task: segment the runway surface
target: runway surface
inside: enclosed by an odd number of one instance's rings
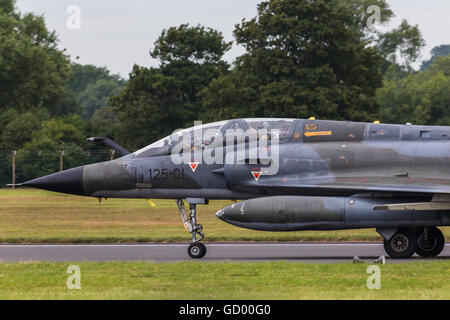
[[[279,260],[299,262],[317,262],[322,263],[345,262],[351,262],[354,256],[358,256],[364,259],[374,259],[386,254],[381,243],[330,243],[321,242],[318,243],[205,243],[208,251],[204,259],[196,261],[212,262],[217,261],[275,261]],[[119,245],[84,245],[75,244],[71,245],[0,245],[0,262],[40,261],[143,261],[166,262],[191,261],[187,253],[187,244],[141,244]],[[447,244],[439,259],[450,259],[450,244]],[[418,256],[406,261],[421,261]],[[388,260],[392,262],[403,262],[406,260]]]

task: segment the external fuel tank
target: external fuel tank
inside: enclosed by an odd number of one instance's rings
[[[233,225],[244,228],[265,231],[327,230],[388,227],[394,225],[398,227],[413,227],[449,225],[450,212],[436,211],[402,211],[374,210],[374,207],[395,203],[409,203],[418,199],[398,198],[385,198],[365,196],[357,197],[317,197],[295,196],[276,196],[272,197],[265,197],[248,200],[232,204],[217,212],[216,216],[222,220]]]

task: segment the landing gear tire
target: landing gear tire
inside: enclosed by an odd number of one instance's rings
[[[429,258],[438,256],[443,250],[445,245],[445,237],[439,229],[434,227],[425,228],[420,231],[417,235],[417,240],[416,253],[420,256],[425,258]]]
[[[200,259],[204,257],[207,251],[207,250],[204,244],[200,243],[191,243],[188,249],[188,253],[191,258],[196,259]]]
[[[411,257],[415,253],[417,244],[417,235],[412,231],[408,229],[399,229],[391,238],[390,240],[384,240],[384,246],[385,250],[391,258],[398,259],[407,259]]]

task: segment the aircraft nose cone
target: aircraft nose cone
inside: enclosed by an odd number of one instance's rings
[[[222,209],[216,213],[216,216],[220,219],[224,221],[238,221],[242,219],[242,204],[240,203],[236,203]]]
[[[83,174],[84,166],[75,168],[52,174],[39,178],[29,181],[24,183],[23,186],[26,186],[40,189],[62,193],[72,194],[79,195],[85,195],[83,185]]]

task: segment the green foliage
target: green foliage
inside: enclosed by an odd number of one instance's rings
[[[15,1],[7,0],[0,0],[0,151],[0,163],[1,167],[0,180],[2,185],[11,182],[11,150],[19,150],[17,157],[17,179],[23,181],[57,171],[59,167],[59,151],[65,150],[64,169],[92,162],[106,161],[108,153],[103,146],[87,145],[84,140],[88,134],[97,131],[112,132],[118,123],[107,123],[98,119],[92,122],[84,122],[79,115],[89,118],[101,107],[107,106],[107,100],[111,94],[117,94],[125,83],[119,76],[110,74],[107,69],[91,66],[71,65],[67,54],[57,48],[58,41],[55,33],[47,29],[43,17],[30,14],[22,14],[15,10]]]
[[[417,124],[444,125],[450,125],[450,56],[445,57],[436,57],[431,65],[424,71],[410,74],[405,77],[398,77],[392,76],[384,80],[384,87],[378,90],[377,95],[377,101],[382,106],[381,111],[381,119],[385,122],[401,123],[410,122]],[[391,74],[396,73],[391,70]]]
[[[30,14],[22,15],[14,11],[7,13],[0,14],[0,112],[12,108],[22,113],[34,108],[47,108],[51,114],[64,114],[74,110],[61,110],[60,105],[64,98],[66,91],[66,85],[71,73],[67,56],[57,48],[57,38],[55,33],[47,30],[43,17]],[[9,0],[6,6],[10,12]]]
[[[11,108],[6,114],[6,118],[10,118],[3,127],[3,132],[0,138],[0,149],[8,149],[13,150],[23,145],[32,139],[35,133],[41,129],[43,121],[51,118],[50,115],[46,109],[40,109],[32,110],[22,113],[21,113]]]
[[[423,61],[421,68],[421,70],[424,70],[428,68],[434,61],[436,57],[445,56],[446,56],[450,55],[450,45],[439,45],[441,46],[434,47],[431,52],[432,57],[431,58],[430,60]]]
[[[132,149],[147,145],[152,141],[170,133],[175,129],[192,125],[193,121],[202,117],[202,102],[199,94],[212,80],[221,74],[227,72],[229,66],[221,59],[223,55],[230,47],[230,43],[225,42],[221,33],[199,26],[182,25],[177,28],[165,29],[155,44],[155,48],[151,54],[153,58],[158,58],[162,65],[158,68],[148,68],[135,66],[130,74],[130,78],[122,92],[111,100],[114,110],[118,115],[121,124],[119,140]]]
[[[92,84],[89,84],[85,90],[79,94],[79,101],[82,111],[82,115],[84,119],[89,119],[93,116],[94,112],[102,107],[107,106],[107,102],[108,98],[112,95],[116,95],[120,93],[121,87],[117,81],[104,79],[101,79],[96,82]]]
[[[77,94],[81,93],[86,90],[88,86],[94,84],[100,80],[112,80],[119,84],[124,85],[124,80],[118,75],[111,74],[109,70],[105,67],[97,67],[92,65],[88,65],[72,64],[72,70],[73,76],[69,83],[69,89]]]
[[[432,56],[434,57],[441,56],[445,56],[450,55],[450,45],[439,45],[441,46],[434,47],[431,52]]]
[[[14,10],[15,4],[15,0],[0,0],[0,14],[9,14],[13,12]]]
[[[91,65],[72,64],[73,77],[68,85],[71,93],[75,98],[75,102],[79,105],[81,116],[86,120],[90,119],[97,109],[108,105],[107,102],[110,96],[118,94],[126,82],[118,75],[111,74],[105,67],[98,67]]]
[[[127,147],[132,147],[137,148],[146,144],[162,134],[166,134],[168,129],[176,125],[177,120],[177,115],[174,111],[170,101],[164,101],[164,96],[167,95],[167,90],[165,78],[157,69],[149,69],[135,65],[125,88],[119,95],[111,99],[114,112],[118,114],[121,123],[120,134],[120,141],[125,143]]]
[[[404,61],[406,67],[417,58],[424,43],[418,28],[410,25],[405,21],[396,29],[384,33],[369,25],[368,7],[375,5],[380,9],[380,24],[386,24],[394,15],[385,1],[359,0],[344,1],[338,0],[317,0],[313,1],[301,0],[270,0],[261,3],[258,7],[258,16],[235,27],[236,42],[245,47],[248,52],[237,59],[233,71],[213,80],[207,89],[202,91],[204,111],[208,120],[238,117],[295,117],[302,118],[314,116],[324,119],[363,121],[372,121],[379,111],[374,91],[382,86],[382,72],[392,64],[398,64],[398,56]]]
[[[235,32],[236,41],[247,49],[247,53],[238,59],[231,74],[222,76],[212,82],[208,89],[203,91],[204,107],[209,119],[240,116],[306,117],[315,116],[322,118],[362,120],[371,119],[378,109],[374,97],[376,88],[381,87],[382,77],[379,68],[383,58],[376,49],[366,45],[366,28],[360,15],[355,15],[355,5],[361,10],[361,1],[350,2],[318,0],[314,1],[282,0],[269,0],[258,5],[258,16],[237,26]]]
[[[18,165],[21,169],[18,177],[25,180],[34,175],[40,176],[58,171],[59,169],[59,152],[65,150],[64,157],[65,168],[69,168],[77,166],[86,161],[86,154],[83,150],[85,135],[83,131],[83,120],[78,115],[70,115],[60,118],[54,118],[47,121],[43,122],[42,127],[39,131],[35,132],[31,141],[26,143],[21,150],[18,151],[17,160]]]
[[[379,41],[379,49],[388,60],[392,63],[397,63],[398,56],[400,56],[400,60],[402,60],[406,66],[409,66],[418,59],[420,55],[420,51],[425,44],[425,42],[422,37],[418,26],[410,26],[407,21],[404,19],[399,27],[391,31],[381,35]]]
[[[86,135],[90,137],[95,136],[101,136],[108,137],[115,140],[117,136],[117,132],[120,128],[120,124],[118,120],[116,115],[110,106],[105,106],[96,110],[92,117],[86,123]]]
[[[418,58],[420,54],[420,50],[424,47],[425,42],[417,25],[412,26],[404,19],[398,27],[388,31],[386,27],[387,25],[395,15],[394,14],[385,0],[348,0],[347,3],[356,14],[357,20],[353,27],[363,32],[365,41],[371,45],[377,48],[379,53],[385,60],[382,66],[383,73],[392,64],[400,64],[405,67],[410,67],[411,63],[415,62]],[[379,15],[378,17],[375,8],[379,8]],[[386,26],[383,28],[378,28],[382,25]],[[375,21],[377,17],[381,21]]]
[[[2,185],[11,182],[11,150],[18,150],[31,141],[43,128],[45,121],[49,121],[53,116],[59,116],[78,111],[76,100],[67,88],[67,83],[71,76],[71,70],[68,55],[57,48],[58,41],[55,33],[48,30],[43,17],[32,14],[22,14],[15,9],[15,1],[9,0],[0,0],[0,143],[0,165],[2,169],[0,173],[0,181]],[[35,176],[41,168],[35,164],[36,171],[29,175]]]
[[[165,65],[176,62],[189,62],[198,64],[213,63],[221,63],[222,56],[231,48],[231,43],[223,42],[223,37],[221,33],[213,29],[200,26],[192,27],[188,24],[183,24],[178,27],[172,27],[167,30],[163,30],[161,35],[155,43],[155,47],[151,54],[152,57],[161,61],[162,65]]]

